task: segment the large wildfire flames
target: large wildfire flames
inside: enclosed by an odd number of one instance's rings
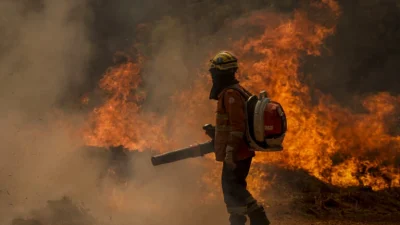
[[[400,186],[399,162],[397,157],[400,144],[400,137],[390,131],[400,102],[400,97],[384,93],[368,96],[362,99],[363,113],[354,112],[350,109],[342,107],[330,97],[314,90],[302,82],[299,70],[305,55],[320,55],[320,49],[326,37],[334,33],[336,20],[340,15],[340,8],[334,0],[323,0],[312,5],[306,10],[297,10],[291,19],[283,19],[278,27],[270,27],[262,23],[255,26],[263,26],[261,34],[244,38],[233,43],[232,49],[239,57],[241,67],[239,77],[245,87],[254,93],[265,89],[273,100],[280,101],[286,111],[288,119],[289,129],[285,143],[285,150],[279,153],[259,153],[255,159],[258,164],[272,163],[292,169],[304,169],[314,176],[326,182],[340,186],[369,186],[376,190],[392,187]],[[88,145],[105,146],[116,146],[121,145],[133,150],[155,149],[163,151],[182,146],[188,136],[193,136],[189,140],[203,141],[206,135],[201,135],[201,127],[204,123],[213,121],[214,106],[208,99],[209,80],[206,73],[199,75],[190,88],[166,99],[172,103],[169,112],[179,113],[175,116],[167,116],[147,111],[142,108],[146,101],[146,91],[141,89],[142,76],[148,76],[140,69],[147,62],[140,57],[108,69],[100,83],[100,87],[109,94],[107,101],[93,112],[84,136]],[[251,178],[255,191],[263,186],[261,171],[256,171]],[[248,26],[254,26],[254,21],[262,19],[259,13],[246,21]],[[315,12],[322,12],[327,19],[313,18]],[[180,138],[174,140],[172,136]],[[319,101],[314,101],[315,96]]]
[[[129,61],[115,68],[110,68],[106,73],[100,83],[100,87],[109,94],[108,99],[101,107],[95,109],[89,123],[94,126],[89,128],[90,132],[85,136],[87,144],[99,146],[116,146],[121,145],[130,149],[142,149],[150,145],[159,149],[166,146],[166,141],[157,139],[163,136],[156,135],[152,135],[155,139],[144,138],[141,134],[145,133],[145,131],[157,134],[161,133],[160,126],[151,126],[150,121],[154,120],[152,113],[141,113],[140,109],[140,105],[143,101],[145,97],[145,92],[138,90],[142,80],[140,76],[142,62],[140,58],[134,63]],[[162,143],[158,147],[156,143]]]
[[[300,57],[303,52],[312,55],[320,55],[319,48],[323,40],[334,31],[334,26],[328,27],[309,20],[305,12],[297,12],[293,20],[283,24],[274,29],[266,29],[262,37],[250,38],[241,43],[240,53],[243,60],[243,73],[248,75],[243,77],[245,86],[254,92],[264,89],[268,90],[271,97],[282,103],[286,109],[290,131],[285,142],[285,151],[279,154],[263,154],[256,158],[259,163],[272,162],[296,169],[300,168],[304,169],[321,180],[340,186],[370,186],[376,190],[400,185],[399,171],[396,167],[395,157],[400,143],[400,136],[393,136],[389,134],[388,118],[393,117],[400,98],[384,93],[369,96],[362,100],[362,104],[367,113],[353,113],[348,109],[341,107],[328,96],[318,93],[319,101],[313,105],[309,87],[301,83],[299,73]],[[244,62],[251,51],[261,57],[253,62]],[[327,2],[334,16],[339,15],[338,8],[333,1]]]

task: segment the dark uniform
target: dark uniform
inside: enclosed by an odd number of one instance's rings
[[[247,189],[247,184],[246,179],[251,165],[252,159],[256,154],[251,150],[245,141],[246,119],[244,108],[245,100],[249,97],[249,93],[241,87],[235,77],[235,73],[237,69],[237,59],[229,52],[224,51],[219,53],[211,60],[210,67],[213,83],[213,87],[210,94],[210,99],[214,99],[218,101],[217,107],[216,124],[216,132],[214,144],[216,160],[223,162],[222,178],[221,179],[224,199],[230,218],[231,225],[244,225],[246,221],[246,215],[249,216],[251,225],[268,225],[269,223],[263,208],[253,197]],[[241,92],[235,89],[239,88],[242,89],[244,93],[248,93],[246,97]]]

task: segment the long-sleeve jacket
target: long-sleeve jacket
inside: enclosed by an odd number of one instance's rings
[[[218,97],[216,120],[216,129],[214,146],[216,158],[217,161],[224,161],[227,147],[233,149],[233,157],[236,162],[254,156],[254,152],[250,150],[245,140],[246,123],[245,110],[245,99],[239,91],[228,87],[221,92]],[[237,85],[238,89],[243,87]]]

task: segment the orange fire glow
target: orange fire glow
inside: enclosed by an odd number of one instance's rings
[[[318,105],[311,102],[311,91],[308,86],[300,82],[299,71],[300,61],[304,53],[311,55],[320,55],[320,47],[326,37],[334,32],[334,26],[325,26],[310,20],[305,12],[297,11],[292,19],[283,23],[275,29],[266,28],[262,36],[245,38],[235,48],[242,61],[242,70],[241,77],[245,86],[255,93],[261,90],[267,90],[272,99],[280,102],[286,110],[288,121],[289,131],[285,141],[285,150],[278,154],[259,154],[255,161],[260,163],[271,162],[278,163],[286,167],[296,169],[304,169],[321,180],[340,186],[364,185],[369,186],[376,190],[399,185],[399,176],[393,158],[398,152],[400,145],[400,136],[390,136],[385,120],[395,113],[395,105],[399,105],[400,99],[387,93],[381,93],[365,98],[362,103],[367,113],[354,113],[350,110],[343,108],[331,98],[320,93]],[[333,16],[339,15],[337,5],[332,1],[322,1],[327,4],[316,7],[329,6]],[[336,155],[343,156],[342,162],[335,162],[331,159]],[[378,171],[372,174],[371,170]],[[248,57],[254,61],[246,60]]]
[[[355,185],[369,186],[376,190],[400,185],[399,169],[395,167],[394,159],[400,146],[400,136],[391,135],[386,122],[396,111],[396,107],[400,102],[400,97],[384,93],[369,96],[362,101],[366,113],[357,113],[342,107],[328,96],[318,92],[319,101],[315,105],[312,101],[310,87],[301,82],[299,70],[304,55],[321,55],[320,50],[325,38],[334,33],[336,21],[341,12],[338,4],[332,0],[323,0],[317,4],[312,4],[309,11],[298,9],[292,18],[282,19],[280,25],[275,27],[267,26],[263,23],[256,23],[264,32],[256,36],[247,37],[233,44],[232,49],[239,56],[240,66],[239,78],[244,86],[254,93],[265,89],[272,99],[280,102],[286,111],[289,129],[285,142],[285,150],[279,153],[258,153],[255,161],[260,164],[273,163],[292,169],[304,169],[314,176],[326,182],[343,187]],[[167,99],[171,101],[171,111],[178,113],[173,116],[160,115],[142,110],[141,105],[145,102],[146,94],[141,88],[143,59],[139,57],[136,61],[132,60],[113,67],[105,73],[99,87],[108,93],[107,101],[93,111],[85,137],[87,144],[99,146],[113,146],[122,145],[130,149],[156,149],[166,151],[185,142],[172,142],[167,133],[167,125],[173,128],[173,136],[188,137],[188,129],[193,139],[201,141],[206,137],[201,135],[201,125],[208,122],[213,122],[214,105],[208,99],[208,79],[204,74],[199,76],[190,87]],[[256,193],[266,185],[261,171],[255,171],[250,178],[251,186]],[[313,18],[310,13],[321,10],[327,19]],[[251,23],[261,18],[259,13],[256,19],[250,17],[247,22]],[[208,175],[206,181],[213,183]]]
[[[94,110],[88,121],[89,126],[86,128],[84,137],[88,145],[95,146],[117,146],[121,145],[129,149],[136,150],[141,150],[153,147],[160,150],[167,147],[168,140],[163,139],[162,128],[165,122],[164,118],[157,118],[153,113],[141,111],[141,104],[145,98],[145,92],[139,89],[142,79],[140,75],[141,71],[142,60],[139,56],[136,62],[129,61],[111,68],[106,72],[100,82],[100,88],[106,92],[107,96],[105,103]]]

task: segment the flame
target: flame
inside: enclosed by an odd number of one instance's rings
[[[289,130],[285,142],[285,150],[279,154],[258,154],[255,160],[259,163],[273,162],[292,169],[304,169],[321,180],[340,186],[346,186],[359,185],[370,186],[375,190],[396,186],[399,182],[399,174],[395,167],[394,157],[400,144],[400,137],[390,135],[385,121],[395,113],[395,105],[399,104],[400,97],[396,97],[386,93],[381,93],[366,97],[362,103],[367,113],[354,113],[349,109],[343,108],[329,96],[319,93],[319,101],[316,105],[312,103],[310,87],[302,83],[299,71],[304,54],[317,56],[321,54],[320,49],[324,39],[334,33],[334,26],[327,26],[311,20],[305,11],[296,11],[293,18],[285,22],[275,29],[266,28],[262,35],[243,39],[235,45],[236,52],[242,60],[241,65],[242,70],[240,76],[244,86],[255,93],[261,90],[267,90],[271,98],[281,103],[285,109],[288,119]],[[333,1],[324,1],[313,6],[319,9],[329,7],[334,21],[339,14],[337,4]],[[344,158],[340,162],[334,162],[333,158],[338,155]],[[253,182],[255,189],[263,188],[257,182]]]
[[[281,103],[286,111],[289,129],[285,142],[285,150],[279,153],[258,153],[255,159],[257,166],[253,168],[249,180],[253,192],[257,196],[269,185],[265,179],[266,175],[261,165],[272,163],[291,169],[303,169],[323,181],[343,187],[352,186],[369,186],[376,190],[392,187],[400,186],[400,173],[395,161],[400,145],[400,137],[392,134],[387,123],[396,112],[400,97],[382,93],[368,96],[361,101],[365,111],[361,113],[343,107],[330,96],[312,89],[302,82],[302,74],[298,71],[306,55],[319,56],[325,39],[335,31],[335,25],[340,14],[340,8],[335,0],[321,0],[310,5],[305,9],[298,9],[291,18],[269,13],[262,14],[258,13],[232,25],[249,26],[257,26],[263,33],[246,37],[232,44],[232,50],[238,55],[240,62],[239,78],[244,86],[254,93],[265,89],[271,98]],[[134,60],[130,59],[109,69],[100,82],[100,87],[108,93],[105,103],[94,110],[90,117],[84,137],[88,145],[105,146],[115,146],[122,145],[130,149],[144,150],[149,148],[164,151],[186,144],[206,139],[201,130],[201,125],[214,121],[214,104],[208,98],[209,78],[205,72],[199,74],[192,84],[185,90],[178,90],[176,94],[165,99],[171,102],[171,107],[162,115],[144,110],[142,106],[146,98],[146,94],[142,88],[143,76],[143,58],[139,56]],[[213,185],[219,185],[218,179],[220,167],[210,163],[205,163],[207,168],[214,167],[202,181]],[[280,22],[276,27],[265,23],[272,20]],[[319,98],[317,102],[313,102],[313,97]],[[213,159],[213,155],[206,158]]]
[[[106,72],[100,82],[100,88],[105,91],[108,95],[104,104],[96,108],[90,116],[85,131],[84,139],[88,145],[109,147],[110,146],[123,146],[132,150],[140,150],[154,148],[161,150],[167,147],[168,140],[164,139],[164,135],[161,135],[166,122],[164,118],[157,117],[154,113],[142,111],[141,105],[146,96],[145,92],[141,90],[142,79],[141,68],[143,61],[142,57],[138,56],[135,62],[128,56],[127,61],[111,68]]]

